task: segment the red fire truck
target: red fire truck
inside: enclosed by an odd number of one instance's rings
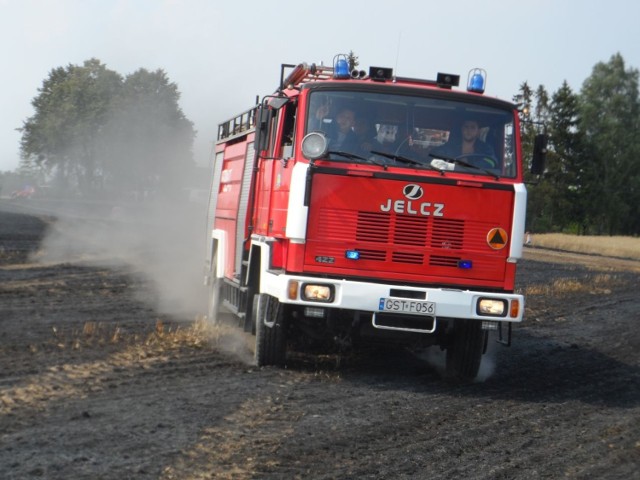
[[[282,64],[279,88],[252,108],[219,125],[213,163],[208,219],[205,283],[209,289],[209,317],[215,324],[221,311],[231,312],[241,328],[256,335],[255,362],[259,365],[283,365],[288,348],[304,348],[331,343],[343,347],[375,342],[399,344],[418,349],[435,346],[445,349],[447,375],[468,381],[477,375],[490,330],[496,330],[496,340],[510,346],[512,325],[523,320],[524,296],[514,293],[515,266],[522,253],[526,203],[518,112],[515,104],[484,95],[486,75],[482,69],[471,70],[466,90],[460,89],[458,75],[438,74],[436,81],[399,77],[389,68],[371,67],[368,72],[349,69],[346,56],[338,55],[331,66]],[[544,138],[539,138],[532,162],[532,171],[541,172],[544,156]]]

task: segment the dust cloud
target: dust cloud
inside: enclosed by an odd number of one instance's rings
[[[143,277],[144,283],[152,286],[151,291],[137,291],[139,298],[163,313],[189,317],[205,311],[206,293],[203,284],[203,269],[205,226],[205,208],[202,204],[185,200],[169,202],[165,198],[135,203],[118,202],[110,206],[111,202],[90,205],[65,202],[62,211],[53,211],[57,219],[50,229],[37,255],[40,262],[85,262],[89,264],[110,267],[125,267],[132,275]]]
[[[165,180],[160,188],[137,191],[117,185],[110,184],[105,188],[79,196],[57,190],[33,200],[31,207],[55,218],[35,259],[40,262],[83,262],[93,265],[124,268],[126,272],[144,280],[140,285],[147,285],[136,292],[137,297],[159,312],[190,320],[196,315],[206,313],[206,290],[203,284],[203,269],[206,229],[206,210],[208,195],[208,167],[198,168],[188,163],[183,175],[173,175],[170,183]]]
[[[474,383],[483,383],[492,377],[496,370],[496,359],[499,345],[496,340],[496,336],[495,332],[489,331],[489,335],[487,345],[487,349],[482,357],[480,367]],[[443,377],[446,377],[446,351],[438,347],[430,347],[418,354],[418,357],[436,371]]]

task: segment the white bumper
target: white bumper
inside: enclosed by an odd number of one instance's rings
[[[523,318],[524,306],[524,297],[518,294],[492,293],[458,289],[442,288],[424,288],[347,280],[321,279],[315,277],[284,275],[263,272],[261,278],[261,291],[276,297],[283,303],[319,307],[355,310],[375,313],[379,311],[380,299],[390,297],[390,290],[396,290],[422,292],[426,295],[422,300],[435,303],[435,317],[480,320],[503,322],[521,322]],[[328,285],[332,285],[335,293],[332,303],[301,300],[299,294],[295,300],[289,298],[289,287],[290,281],[298,281],[300,286],[305,283]],[[477,304],[480,299],[490,299],[503,300],[507,302],[507,309],[506,316],[480,315],[477,311]],[[518,314],[514,317],[510,316],[513,301],[519,302]]]

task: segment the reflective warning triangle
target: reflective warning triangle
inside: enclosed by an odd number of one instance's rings
[[[506,245],[508,238],[507,234],[505,230],[501,228],[495,228],[490,230],[487,236],[487,242],[491,248],[498,250],[504,248]]]

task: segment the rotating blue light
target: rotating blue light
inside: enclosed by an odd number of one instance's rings
[[[346,58],[339,57],[334,63],[334,78],[338,78],[341,79],[346,78],[350,78],[350,74],[348,64]]]
[[[486,80],[486,72],[481,69],[477,68],[473,69],[469,72],[469,78],[467,86],[467,90],[471,92],[480,93],[484,93]]]

